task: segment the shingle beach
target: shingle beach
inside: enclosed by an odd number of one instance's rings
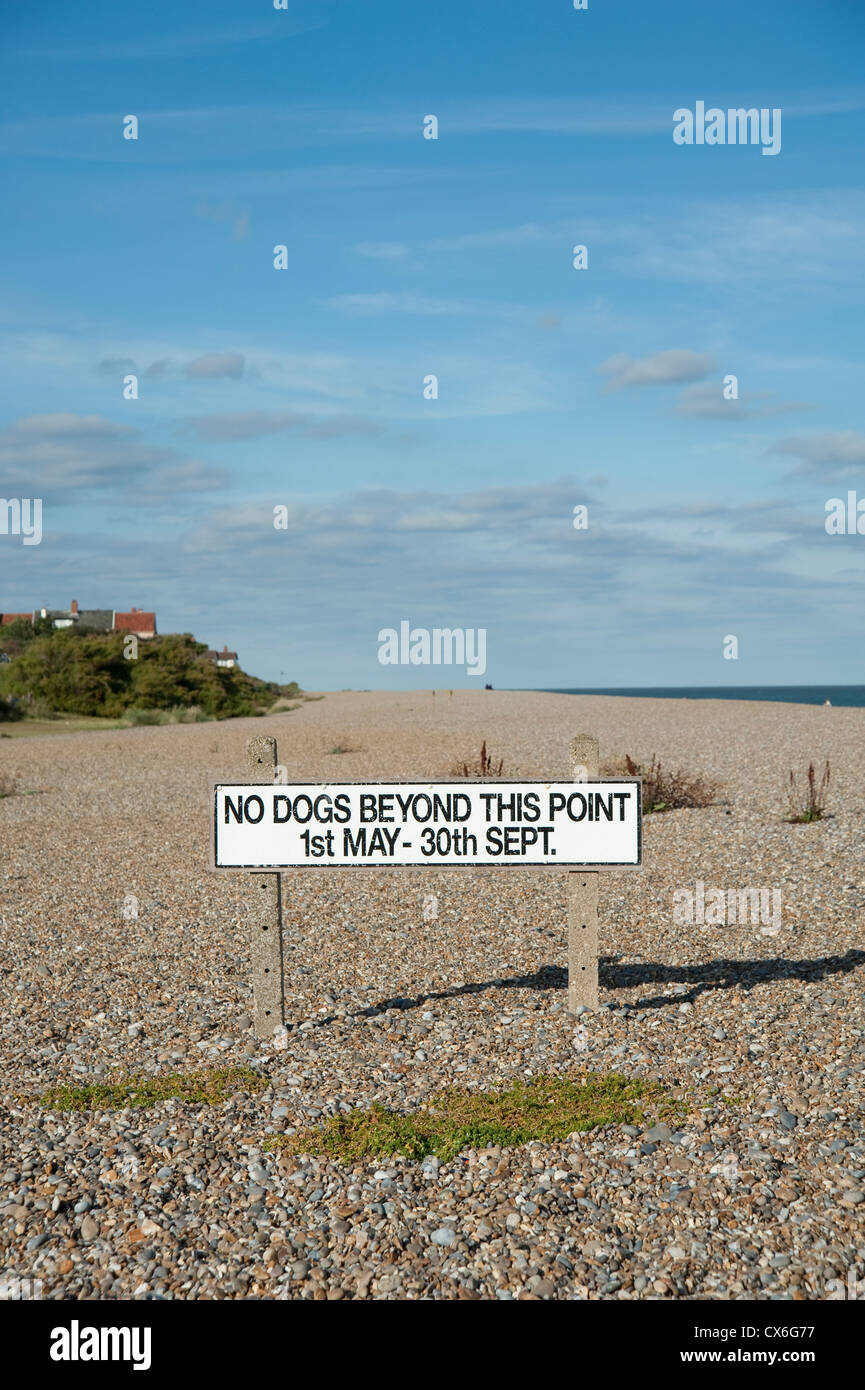
[[[39,1278],[45,1298],[482,1299],[829,1299],[865,1273],[865,1033],[865,709],[780,704],[429,690],[415,693],[339,692],[270,718],[0,740],[0,772],[17,780],[20,793],[0,800],[0,1066],[0,1235],[3,1277]],[[702,773],[722,783],[715,805],[645,817],[644,868],[600,877],[600,1010],[575,1019],[566,1013],[566,874],[546,869],[289,871],[283,874],[288,1047],[280,1051],[252,1035],[246,874],[209,871],[211,783],[247,781],[246,741],[274,734],[288,781],[448,780],[453,764],[487,745],[509,779],[570,778],[569,739],[580,732],[598,736],[602,760],[627,753]],[[686,1101],[678,1121],[608,1128],[509,1150],[466,1151],[449,1163],[388,1158],[348,1164],[268,1149],[273,1137],[373,1101],[408,1113],[444,1087],[485,1088],[532,1075],[590,1070],[653,1079]],[[166,1101],[148,1109],[58,1112],[38,1103],[47,1087],[232,1064],[250,1066],[267,1077],[267,1089],[208,1106]],[[713,887],[781,890],[781,927],[674,923],[674,891]],[[786,824],[785,779],[829,758],[832,770],[827,819],[808,825]],[[437,917],[424,920],[427,896],[436,895]]]

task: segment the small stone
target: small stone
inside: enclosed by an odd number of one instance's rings
[[[90,1215],[85,1215],[80,1228],[80,1236],[83,1241],[88,1242],[95,1240],[99,1233],[99,1227],[96,1221]]]
[[[841,1200],[843,1205],[848,1206],[855,1206],[861,1204],[865,1199],[865,1191],[857,1188],[853,1188],[845,1191],[842,1196]]]
[[[788,1130],[792,1130],[796,1128],[798,1121],[796,1115],[789,1111],[781,1111],[778,1117],[779,1122],[784,1129]]]
[[[655,1125],[645,1133],[645,1139],[650,1142],[662,1142],[671,1139],[672,1135],[671,1129],[664,1123],[660,1123]]]
[[[440,1246],[450,1246],[456,1242],[456,1234],[452,1228],[442,1226],[433,1231],[430,1238],[433,1243]]]

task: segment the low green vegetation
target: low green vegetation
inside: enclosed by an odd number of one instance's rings
[[[788,814],[786,818],[789,823],[803,824],[822,819],[826,812],[826,802],[830,780],[830,766],[828,758],[818,784],[813,763],[809,764],[804,786],[800,787],[793,771],[790,771],[788,786]]]
[[[0,651],[10,659],[0,664],[0,720],[48,719],[57,713],[113,719],[126,718],[132,725],[256,715],[269,712],[277,702],[301,694],[296,682],[282,686],[254,678],[238,668],[220,668],[205,656],[206,646],[187,634],[168,635],[140,641],[134,659],[123,655],[127,639],[124,633],[98,633],[84,629],[45,629],[45,621],[18,620],[4,627],[0,636]]]
[[[266,1146],[297,1154],[323,1154],[346,1162],[381,1155],[401,1154],[416,1161],[432,1154],[447,1162],[465,1148],[514,1147],[535,1140],[550,1142],[563,1140],[570,1134],[609,1124],[641,1124],[644,1118],[640,1102],[657,1105],[668,1099],[657,1084],[629,1078],[615,1073],[604,1075],[589,1072],[585,1077],[539,1076],[489,1091],[469,1092],[451,1088],[437,1095],[420,1111],[403,1115],[377,1104],[329,1118],[322,1126],[309,1128],[268,1141]]]
[[[225,1068],[215,1068],[189,1073],[175,1073],[158,1076],[135,1075],[110,1081],[77,1087],[65,1085],[51,1088],[40,1097],[40,1104],[47,1109],[83,1111],[101,1109],[148,1108],[170,1099],[178,1099],[190,1104],[218,1105],[240,1090],[256,1094],[268,1085],[266,1077],[250,1068],[234,1066]]]

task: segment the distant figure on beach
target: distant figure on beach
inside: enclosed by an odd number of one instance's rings
[[[493,690],[493,686],[491,684],[487,683],[485,686],[486,691],[487,690]]]
[[[831,701],[827,698],[824,702],[824,707],[831,707]]]

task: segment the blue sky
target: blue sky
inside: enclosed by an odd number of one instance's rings
[[[0,240],[0,497],[42,497],[44,537],[37,547],[0,533],[0,612],[69,604],[156,609],[159,627],[237,649],[246,670],[316,689],[478,685],[459,670],[379,665],[377,632],[407,619],[414,625],[487,629],[487,679],[499,687],[862,682],[864,535],[826,535],[826,500],[865,488],[862,364],[865,102],[862,63],[865,10],[854,2],[690,6],[594,0],[580,13],[566,0],[441,0],[434,6],[384,0],[290,0],[284,12],[263,1],[49,4],[2,11],[0,155],[7,206]],[[708,106],[782,109],[781,153],[764,157],[759,146],[677,146],[672,138],[674,110]],[[573,506],[589,506],[588,530],[573,530]],[[739,637],[739,660],[722,659],[725,635]],[[572,268],[573,245],[588,246],[588,270]],[[739,400],[723,401],[722,379],[737,376]],[[273,506],[289,507],[288,530],[273,529]],[[125,115],[138,116],[139,140],[123,140]],[[122,399],[126,374],[139,377],[139,399]],[[438,116],[439,139],[422,138],[426,115]],[[288,270],[273,269],[275,245],[288,247]],[[423,397],[426,375],[438,376],[438,400]]]

